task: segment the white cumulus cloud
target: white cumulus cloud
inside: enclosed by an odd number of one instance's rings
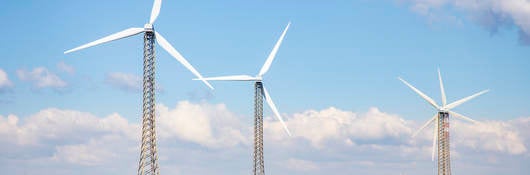
[[[5,91],[13,87],[14,86],[12,82],[10,81],[7,73],[2,69],[0,69],[0,93]]]
[[[375,174],[386,174],[400,168],[412,169],[423,174],[431,172],[432,168],[430,161],[431,132],[426,131],[414,139],[410,137],[411,133],[419,127],[420,122],[406,120],[397,115],[383,112],[376,108],[360,113],[330,107],[322,110],[310,110],[285,116],[286,122],[294,136],[288,138],[279,122],[272,117],[266,117],[265,126],[265,150],[270,172],[279,172],[273,174],[320,174],[333,171],[339,174],[350,174],[354,171]],[[62,174],[105,174],[134,173],[138,162],[140,139],[140,121],[136,116],[133,122],[116,113],[105,116],[96,116],[91,113],[64,109],[49,108],[25,117],[21,117],[14,115],[0,116],[0,163],[0,169],[5,169],[10,172],[24,172],[24,167],[45,174],[52,174],[59,169],[63,170]],[[161,104],[157,105],[157,125],[159,153],[161,167],[165,172],[178,170],[181,174],[239,174],[247,172],[250,167],[252,148],[251,124],[242,124],[242,117],[233,113],[223,104],[194,103],[182,101],[171,107]],[[530,118],[521,118],[507,121],[483,121],[479,125],[454,120],[451,126],[454,161],[464,161],[461,155],[466,155],[465,164],[479,167],[485,165],[509,167],[515,171],[526,168],[512,162],[529,160],[527,147],[530,139]]]
[[[20,79],[24,81],[28,81],[32,83],[34,87],[39,88],[49,88],[60,89],[65,88],[68,84],[58,76],[55,74],[51,72],[46,68],[42,67],[38,67],[30,71],[23,69],[21,69],[17,70],[17,74],[19,78]]]
[[[294,138],[301,138],[310,142],[313,147],[320,148],[333,147],[339,145],[347,146],[362,145],[369,145],[375,149],[384,148],[385,145],[404,146],[412,146],[421,149],[430,147],[432,143],[432,128],[428,128],[422,132],[420,136],[413,138],[411,136],[412,132],[420,128],[417,122],[406,120],[396,115],[385,113],[376,108],[371,108],[368,112],[360,114],[331,107],[320,111],[311,110],[287,116],[286,123],[291,130]],[[524,129],[530,126],[525,126],[515,125],[513,121],[486,121],[475,124],[468,123],[457,120],[451,120],[451,130],[452,142],[457,148],[462,147],[479,151],[505,153],[517,155],[521,155],[527,153],[524,136],[529,137],[523,134],[529,132]],[[284,132],[280,122],[272,118],[267,118],[264,125],[266,133],[266,137],[276,141],[281,140],[292,140]],[[430,153],[430,149],[425,149],[426,153]]]
[[[168,138],[175,137],[202,145],[208,147],[214,148],[227,147],[231,147],[247,143],[248,139],[242,132],[246,127],[241,124],[236,115],[229,111],[224,104],[213,105],[204,103],[200,104],[194,104],[187,101],[183,101],[178,103],[174,109],[171,109],[164,105],[158,105],[157,109],[160,116],[160,136]]]
[[[114,87],[125,91],[132,92],[141,92],[142,88],[142,81],[141,77],[136,75],[118,72],[114,72],[107,74],[107,76],[105,82]]]
[[[22,154],[26,156],[36,149],[48,150],[50,156],[42,157],[36,152],[33,158],[46,159],[50,161],[61,162],[85,166],[98,166],[118,160],[125,154],[134,154],[131,158],[136,158],[140,140],[140,130],[139,121],[131,123],[118,114],[112,114],[105,117],[99,117],[86,112],[53,108],[49,108],[22,119],[16,115],[0,116],[0,143],[5,146],[0,146],[0,154]],[[222,104],[215,105],[205,104],[193,104],[183,100],[173,108],[169,108],[162,104],[158,104],[157,131],[159,136],[159,142],[171,143],[175,140],[200,145],[204,148],[226,148],[248,143],[248,132],[244,137],[242,131],[247,127],[240,126],[239,119]]]
[[[524,138],[520,134],[517,127],[513,125],[513,121],[503,122],[505,121],[486,121],[475,124],[466,123],[456,120],[452,123],[454,127],[456,145],[463,145],[475,149],[479,149],[488,151],[492,151],[504,153],[515,154],[522,154],[527,152],[527,149],[524,143]]]
[[[326,141],[340,141],[347,145],[357,144],[354,141],[369,140],[378,140],[388,138],[392,138],[396,139],[402,137],[410,135],[411,129],[407,124],[407,122],[398,116],[385,113],[376,108],[371,108],[366,114],[359,114],[349,111],[345,111],[333,107],[319,111],[311,110],[300,113],[293,114],[286,122],[288,126],[293,132],[293,137],[299,137],[307,140],[311,142],[314,147],[322,147]],[[271,132],[270,134],[282,137],[281,139],[288,139],[283,132],[280,123],[269,118],[265,123],[265,127]]]
[[[286,168],[291,169],[298,171],[304,171],[302,172],[310,171],[314,171],[319,169],[319,165],[311,161],[299,159],[293,158],[289,158],[284,164]]]
[[[95,135],[106,132],[120,134],[132,139],[136,137],[137,126],[129,124],[127,120],[116,114],[109,115],[108,117],[102,118],[97,117],[89,113],[70,110],[63,110],[54,108],[50,108],[41,111],[25,119],[21,122],[19,118],[14,115],[10,115],[6,118],[0,117],[0,136],[11,139],[13,141],[18,145],[37,145],[43,142],[57,140],[83,140],[86,135]]]
[[[471,123],[453,118],[450,120],[451,142],[459,151],[462,148],[480,151],[504,153],[516,155],[521,155],[527,153],[527,148],[528,144],[525,144],[525,140],[530,139],[526,134],[525,136],[526,131],[530,125],[523,127],[518,127],[518,123],[512,120],[510,121],[481,121],[477,123]],[[433,126],[428,127],[422,131],[415,141],[422,141],[426,144],[432,144],[432,138]],[[425,152],[430,154],[430,149]]]
[[[75,73],[75,68],[73,66],[69,65],[62,61],[58,63],[56,64],[58,65],[56,65],[59,70],[67,73],[71,75]]]

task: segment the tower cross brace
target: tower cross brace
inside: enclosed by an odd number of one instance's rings
[[[156,122],[155,114],[155,51],[154,47],[155,41],[155,36],[153,31],[145,31],[144,40],[143,81],[143,103],[142,130],[139,165],[138,170],[138,175],[159,175],[159,169],[157,147]]]
[[[263,87],[262,82],[255,82],[254,113],[254,142],[253,165],[253,175],[264,175],[265,173],[264,167],[263,134]]]
[[[449,113],[447,112],[439,112],[438,123],[438,132],[437,130],[438,138],[438,175],[451,175],[451,171],[450,146],[450,135],[449,128],[450,130]]]

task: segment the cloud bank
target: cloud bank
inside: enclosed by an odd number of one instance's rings
[[[374,107],[363,114],[331,107],[323,110],[310,110],[286,116],[286,122],[293,134],[291,138],[285,134],[280,123],[269,116],[265,117],[264,129],[267,167],[269,172],[276,174],[321,174],[327,172],[342,174],[360,173],[383,174],[400,171],[409,174],[421,174],[433,172],[430,160],[431,133],[426,131],[413,140],[410,136],[423,121],[411,121],[394,114],[385,113]],[[137,121],[131,122],[117,113],[102,117],[85,112],[64,109],[48,108],[26,117],[21,117],[14,115],[0,116],[0,167],[11,174],[21,174],[33,172],[63,174],[119,174],[134,173],[138,157],[140,127]],[[237,174],[248,173],[250,166],[252,143],[251,123],[243,123],[244,116],[237,116],[223,104],[194,103],[183,101],[171,108],[162,104],[157,105],[158,115],[159,154],[163,172],[182,174]],[[527,149],[530,138],[530,117],[504,121],[484,121],[479,124],[472,124],[453,120],[452,127],[453,160],[458,163],[457,169],[470,169],[474,166],[510,167],[513,172],[507,173],[525,172],[525,166],[515,164],[514,161],[528,161],[530,155]],[[499,172],[492,171],[484,174],[494,174]],[[493,165],[489,160],[497,160]]]
[[[502,28],[509,28],[512,26],[516,26],[519,31],[519,43],[526,45],[530,45],[530,1],[526,0],[397,0],[400,2],[406,2],[410,4],[413,11],[428,17],[439,16],[441,12],[439,11],[449,11],[456,10],[468,15],[470,19],[487,29],[492,33],[496,33]]]

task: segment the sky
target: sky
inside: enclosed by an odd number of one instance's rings
[[[434,174],[436,165],[431,159],[432,126],[413,139],[412,134],[437,111],[400,81],[401,77],[441,104],[437,69],[441,71],[448,100],[452,102],[486,89],[491,91],[454,109],[458,112],[474,119],[480,123],[451,120],[452,167],[454,174],[505,174],[522,175],[530,170],[524,163],[530,161],[530,75],[530,2],[523,0],[396,0],[302,1],[287,0],[257,1],[196,1],[163,1],[161,12],[154,26],[203,76],[243,74],[256,75],[288,22],[291,26],[268,73],[264,77],[264,82],[294,136],[287,136],[269,108],[265,106],[265,165],[267,174]],[[0,75],[0,168],[12,174],[135,174],[139,154],[143,38],[139,35],[64,55],[64,51],[130,27],[142,27],[149,19],[153,1],[100,1],[3,1],[0,6],[0,19],[4,24],[2,31]],[[211,90],[199,81],[193,81],[194,75],[157,45],[156,50],[157,103],[160,165],[162,174],[245,174],[251,173],[253,85],[249,82],[211,82],[216,90]]]

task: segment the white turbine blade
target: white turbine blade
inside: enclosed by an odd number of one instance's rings
[[[97,45],[112,41],[124,38],[135,35],[144,31],[144,28],[130,28],[116,33],[97,40],[86,44],[64,52],[64,54],[65,54],[83,49]]]
[[[150,22],[148,23],[153,24],[155,22],[160,12],[160,11],[162,0],[154,0],[154,2],[150,18]]]
[[[425,128],[435,120],[438,114],[434,114],[436,115],[434,116],[428,121],[418,130],[411,136],[414,137],[415,137]]]
[[[158,43],[163,48],[171,55],[189,70],[197,77],[209,87],[209,88],[214,89],[211,85],[210,83],[203,79],[202,75],[179,53],[164,37],[157,32],[155,30],[156,36],[157,37],[155,37]]]
[[[288,135],[291,136],[292,136],[286,125],[283,120],[278,111],[277,108],[273,102],[265,86],[263,86],[263,93],[265,96],[265,98],[269,106],[272,110],[279,121],[280,121]]]
[[[438,69],[438,74],[440,85],[441,94],[442,98],[442,105],[444,108],[447,104],[446,103],[446,96],[443,82],[442,77],[440,71],[440,69]]]
[[[260,77],[264,75],[269,69],[275,57],[282,42],[288,30],[291,23],[289,22],[279,39],[275,45],[273,49],[269,55],[265,63],[261,69],[258,75]]]
[[[447,111],[448,110],[456,107],[466,102],[483,94],[489,92],[489,90],[485,90],[470,96],[457,101],[450,104],[446,106]]]
[[[259,80],[255,77],[254,77],[247,75],[234,75],[232,76],[227,76],[211,77],[201,78],[203,79],[196,78],[192,80],[199,80],[216,81],[254,81]]]
[[[398,79],[402,81],[405,84],[419,95],[424,99],[436,109],[438,110],[440,108],[433,99],[429,97],[419,90],[417,89],[413,86],[401,78],[399,76]]]
[[[463,115],[452,111],[447,111],[452,115],[458,117],[464,120],[468,121],[472,123],[478,123],[477,121]]]
[[[438,113],[435,118],[436,122],[435,120],[435,128],[433,132],[433,137],[432,154],[432,161],[434,161],[436,149],[436,145],[438,138],[438,116],[439,118]]]

